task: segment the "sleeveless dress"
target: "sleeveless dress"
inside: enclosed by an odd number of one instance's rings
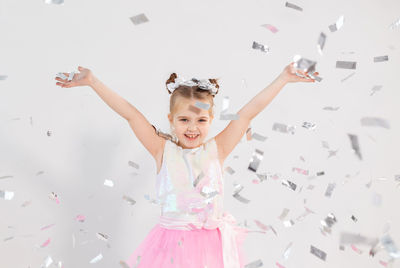
[[[128,267],[145,268],[181,268],[243,268],[245,260],[242,246],[247,233],[246,229],[238,226],[234,217],[223,210],[224,183],[223,178],[223,171],[218,158],[217,147],[214,137],[195,149],[184,149],[173,142],[167,139],[165,144],[161,169],[156,178],[156,188],[157,198],[161,208],[159,223],[154,226],[143,241],[125,263]]]

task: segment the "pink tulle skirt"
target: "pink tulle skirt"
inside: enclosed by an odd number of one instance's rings
[[[207,229],[184,230],[166,229],[157,224],[149,233],[144,240],[125,263],[131,268],[190,268],[224,268],[222,250],[221,234],[219,228],[211,230]],[[240,267],[244,267],[244,255],[242,249],[242,245],[245,237],[243,236],[238,241]]]

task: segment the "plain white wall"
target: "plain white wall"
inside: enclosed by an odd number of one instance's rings
[[[296,53],[318,62],[317,69],[324,80],[320,83],[287,85],[267,108],[258,115],[251,124],[253,131],[269,137],[265,142],[243,140],[225,162],[225,166],[234,167],[236,173],[225,177],[225,207],[242,224],[246,223],[253,230],[259,230],[254,220],[273,226],[278,234],[251,232],[245,244],[249,262],[261,259],[266,267],[275,267],[277,262],[287,267],[380,267],[379,261],[390,259],[385,251],[381,251],[373,258],[368,255],[369,246],[356,245],[363,251],[360,255],[347,246],[344,251],[339,250],[340,232],[349,232],[371,237],[380,237],[386,229],[400,247],[399,213],[400,189],[394,175],[400,174],[399,148],[399,65],[400,28],[390,29],[389,25],[400,17],[400,2],[396,0],[372,1],[321,1],[299,0],[292,2],[304,8],[303,13],[286,7],[284,1],[122,1],[66,0],[64,5],[48,5],[39,0],[27,1],[0,0],[0,75],[8,75],[7,80],[0,80],[0,177],[11,176],[0,180],[0,190],[15,192],[13,200],[0,199],[0,267],[39,267],[47,256],[67,267],[87,267],[91,259],[102,253],[103,259],[94,265],[98,267],[119,267],[119,261],[127,258],[157,222],[159,208],[145,199],[145,194],[154,197],[156,166],[152,158],[134,135],[127,122],[112,110],[88,87],[63,89],[55,85],[55,73],[74,71],[80,65],[91,69],[103,82],[138,108],[150,122],[166,131],[170,130],[167,119],[169,99],[164,83],[172,71],[189,78],[220,78],[220,92],[215,99],[218,118],[223,96],[230,96],[230,112],[236,112],[277,76]],[[282,185],[282,181],[269,179],[259,184],[251,183],[257,176],[247,169],[251,155],[256,148],[265,152],[258,172],[278,173],[297,184],[299,189],[295,192]],[[287,219],[295,219],[304,212],[304,205],[315,212],[291,227],[285,227],[278,218],[284,208],[290,209]],[[380,117],[390,121],[390,129],[361,126],[360,119],[365,116]],[[331,235],[321,235],[319,222],[332,212],[339,221],[333,226]],[[295,135],[271,131],[274,121],[297,126]],[[359,160],[352,151],[347,133],[358,135],[363,160]],[[235,181],[245,187],[241,194],[252,201],[244,205],[232,197]],[[335,69],[336,60],[357,61],[357,70]],[[293,167],[308,169],[311,174],[324,170],[325,175],[312,178],[292,172]],[[323,55],[318,54],[316,45],[321,30],[328,36]],[[128,18],[144,12],[150,22],[135,26]],[[210,138],[221,131],[229,122],[216,119],[212,126]],[[310,254],[310,244],[328,253],[325,262]],[[345,16],[344,26],[332,34],[327,27],[341,16]],[[251,48],[253,41],[268,45],[271,51],[267,54]],[[327,141],[332,149],[338,149],[337,155],[330,158],[321,141]],[[337,185],[330,199],[323,195],[329,182]],[[389,62],[373,63],[373,57],[389,55]],[[289,258],[284,260],[282,255],[289,242],[293,243]],[[308,130],[302,127],[304,121],[316,123],[316,130]],[[280,30],[275,34],[260,26],[269,23]],[[122,199],[125,194],[136,200],[136,204],[132,206]],[[109,235],[108,243],[96,238],[97,232]],[[373,85],[382,85],[382,90],[370,97]],[[48,197],[52,191],[58,194],[60,205]],[[105,178],[115,182],[113,189],[103,185]],[[324,106],[340,106],[338,111],[323,111]],[[129,160],[140,164],[138,171],[127,164]],[[87,216],[83,223],[73,219],[79,214]],[[52,242],[44,248],[39,246],[49,238]],[[50,224],[56,224],[45,231],[39,229]],[[340,81],[354,72],[345,82]],[[392,267],[400,267],[398,260]],[[365,185],[372,180],[371,188]],[[353,214],[358,222],[350,219]]]

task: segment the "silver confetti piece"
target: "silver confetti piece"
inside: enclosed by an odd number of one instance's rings
[[[315,76],[315,71],[311,72],[309,72],[308,75],[309,75],[311,79],[313,79],[318,82],[321,82],[323,78],[316,75]]]
[[[285,5],[285,7],[291,8],[299,11],[303,11],[304,10],[300,7],[292,3],[286,2]]]
[[[297,69],[301,70],[305,72],[313,73],[315,72],[316,62],[305,58],[303,58],[299,55],[295,55],[293,58],[293,63],[294,61],[293,67]]]
[[[349,69],[356,69],[356,66],[357,62],[345,61],[336,61],[336,68]]]
[[[314,255],[324,261],[326,260],[327,254],[323,251],[311,245],[310,248],[310,253]]]
[[[388,121],[384,119],[375,117],[365,117],[361,118],[361,124],[364,126],[375,126],[382,127],[388,129],[390,129],[390,125]]]
[[[359,234],[355,234],[346,232],[341,232],[339,238],[339,242],[341,245],[350,244],[360,244],[371,245],[375,245],[377,241],[380,241],[376,238],[368,238]]]
[[[6,75],[0,75],[0,80],[6,80],[8,76]]]
[[[279,219],[282,221],[285,219],[290,210],[288,208],[284,208],[281,214],[278,218]]]
[[[351,219],[355,222],[357,222],[357,218],[353,215],[352,214]]]
[[[297,186],[296,185],[296,184],[290,181],[286,180],[282,180],[282,184],[288,187],[294,191],[295,191]]]
[[[379,62],[388,61],[389,59],[387,55],[383,56],[380,56],[374,57],[374,62]]]
[[[195,112],[193,113],[200,114],[201,113],[201,109],[195,106],[191,105],[189,105],[189,110]]]
[[[325,172],[323,171],[318,172],[316,174],[317,176],[321,176],[325,174]]]
[[[283,254],[283,258],[287,260],[291,251],[291,250],[293,243],[294,242],[290,242],[286,248]]]
[[[3,198],[5,200],[9,200],[13,199],[14,195],[14,192],[8,191],[6,191],[0,190],[0,198]]]
[[[265,180],[267,180],[268,176],[267,174],[263,173],[261,174],[256,174],[260,181],[261,182]]]
[[[50,257],[52,256],[47,256],[45,260],[44,261],[44,262],[41,266],[41,268],[45,268],[50,267],[50,266],[53,262],[52,258]]]
[[[240,193],[240,190],[241,192],[244,188],[245,187],[240,184],[234,183],[234,187],[235,189],[233,194],[235,195],[236,194]]]
[[[325,192],[325,196],[327,197],[331,197],[332,193],[336,186],[336,183],[329,183]]]
[[[254,132],[251,137],[259,141],[264,141],[268,138],[265,136],[263,136],[255,132]]]
[[[259,258],[259,260],[252,262],[246,265],[245,264],[245,268],[257,268],[263,266],[263,264],[261,260]]]
[[[321,224],[323,227],[323,229],[322,229],[324,232],[331,233],[331,229],[332,227],[337,221],[336,217],[331,213],[329,213],[327,217],[323,220],[321,220]]]
[[[237,114],[220,114],[220,120],[237,120],[239,119],[239,115]]]
[[[224,170],[226,171],[231,175],[235,173],[235,171],[229,166],[227,166]]]
[[[319,53],[322,55],[323,54],[322,51],[324,47],[326,40],[326,34],[325,34],[322,32],[321,32],[319,37],[318,40],[317,48]]]
[[[259,166],[261,161],[263,158],[263,152],[261,150],[255,149],[255,151],[254,151],[248,167],[248,169],[254,172],[256,172]]]
[[[250,202],[251,201],[243,197],[239,194],[234,194],[233,197],[237,199],[239,201],[246,204]]]
[[[133,23],[134,25],[138,25],[149,21],[149,20],[144,13],[143,13],[130,17],[130,19]]]
[[[398,19],[390,25],[388,26],[392,29],[394,29],[399,26],[400,26],[400,18]]]
[[[352,73],[341,80],[341,82],[344,82],[345,81],[354,75],[355,75],[355,72]]]
[[[289,133],[294,134],[295,132],[295,126],[292,126],[280,123],[274,123],[272,127],[272,130],[284,133]]]
[[[316,124],[314,123],[307,122],[303,122],[302,128],[303,127],[307,129],[312,129],[312,130],[316,128]]]
[[[357,136],[352,134],[348,134],[349,138],[351,142],[352,148],[356,154],[359,158],[361,161],[362,159],[362,158],[359,145],[358,141],[358,137]]]
[[[75,75],[75,72],[71,72],[71,74],[70,72],[67,80],[69,81],[72,81]]]
[[[331,32],[334,32],[338,30],[343,26],[344,22],[344,16],[342,15],[336,22],[335,24],[329,25],[329,28]]]
[[[120,261],[120,265],[124,268],[131,268],[128,264],[127,265],[125,261]]]
[[[329,145],[327,141],[322,141],[322,144],[323,148],[330,149]]]
[[[382,237],[381,238],[381,242],[385,249],[392,258],[400,258],[400,252],[397,248],[394,242],[388,234],[386,234]]]
[[[122,199],[127,201],[127,202],[131,204],[129,205],[133,205],[137,202],[135,200],[128,196],[124,195],[123,195]]]
[[[208,110],[209,110],[210,106],[210,105],[209,103],[205,103],[197,101],[196,100],[195,106],[201,109]]]
[[[109,237],[107,236],[109,235],[103,234],[98,232],[97,234],[96,232],[96,236],[99,237],[97,238],[106,242],[107,242]]]
[[[253,49],[257,49],[261,51],[266,53],[269,52],[270,48],[269,50],[269,47],[262,44],[258,43],[254,41],[253,42],[252,47]]]
[[[139,169],[139,164],[136,163],[132,161],[128,161],[128,165],[137,169]]]
[[[100,261],[103,257],[103,256],[100,252],[100,254],[93,258],[90,262],[91,263],[96,263]]]
[[[196,187],[201,179],[204,177],[204,174],[202,170],[201,172],[197,177],[193,183],[193,186]]]
[[[47,4],[53,4],[62,5],[64,4],[64,0],[45,0],[43,1]]]
[[[167,139],[176,144],[178,143],[178,139],[170,134],[162,132],[159,128],[156,128],[153,124],[152,126],[154,129],[157,135],[165,139]]]
[[[69,78],[62,73],[60,72],[58,73],[57,73],[56,77],[60,78],[64,80],[68,79],[66,78]]]
[[[294,225],[296,223],[292,220],[285,220],[287,221],[283,221],[283,225],[286,227],[290,227]]]
[[[376,93],[376,92],[381,90],[383,86],[381,85],[374,85],[372,89],[371,88],[371,92],[370,96],[371,96]]]
[[[394,176],[395,181],[399,181],[400,183],[400,174]]]
[[[332,111],[336,111],[341,107],[337,107],[327,106],[322,109],[324,110]]]

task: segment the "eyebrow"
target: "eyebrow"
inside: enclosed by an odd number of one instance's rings
[[[177,118],[182,118],[189,117],[191,116],[177,116]],[[208,118],[208,116],[199,116],[201,117],[196,117],[199,118]]]

